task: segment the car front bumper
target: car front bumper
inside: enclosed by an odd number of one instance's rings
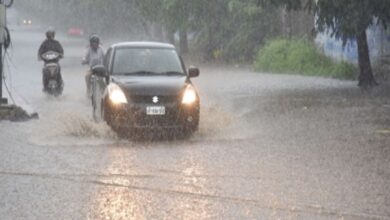
[[[187,130],[196,130],[199,122],[200,108],[199,102],[192,105],[182,105],[174,103],[158,105],[142,104],[133,104],[123,104],[114,106],[109,104],[106,109],[105,114],[106,120],[109,124],[118,128],[135,129],[164,129]],[[147,106],[165,106],[165,114],[161,115],[148,115],[146,111]]]

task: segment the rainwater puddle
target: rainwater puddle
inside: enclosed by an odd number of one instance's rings
[[[55,117],[50,117],[44,118],[32,124],[29,124],[30,128],[30,140],[33,144],[49,146],[56,146],[71,145],[76,146],[112,144],[118,142],[118,139],[115,133],[104,123],[96,123],[88,114],[77,112],[68,112],[60,114]]]

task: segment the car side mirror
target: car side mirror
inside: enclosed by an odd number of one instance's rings
[[[200,73],[199,69],[195,67],[190,67],[188,71],[190,79],[191,78],[198,77]]]
[[[102,65],[94,65],[96,66],[92,67],[92,75],[98,76],[99,77],[107,77],[108,75],[107,73],[107,69]]]

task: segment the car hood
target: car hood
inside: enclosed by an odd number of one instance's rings
[[[149,95],[175,95],[179,94],[182,89],[188,84],[186,76],[116,76],[112,77],[112,81],[120,86],[124,91],[132,96],[135,95],[140,95],[144,96]]]

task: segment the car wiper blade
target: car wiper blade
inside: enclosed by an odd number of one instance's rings
[[[150,71],[136,71],[134,72],[119,73],[116,75],[127,75],[125,76],[130,75],[153,75],[158,74]]]
[[[169,71],[160,73],[158,74],[162,75],[184,75],[184,73],[183,72],[173,71]]]
[[[184,75],[184,73],[182,72],[174,71],[160,72],[160,73],[149,71],[133,71],[135,72],[130,72],[118,73],[114,75],[126,75],[124,76],[133,75],[169,75],[167,76],[176,75]]]

